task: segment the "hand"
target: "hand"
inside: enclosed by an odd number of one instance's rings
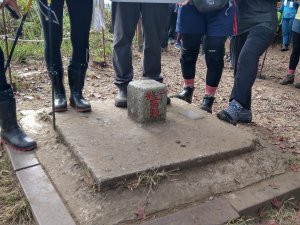
[[[189,4],[190,2],[190,0],[185,0],[181,3],[179,3],[180,6],[184,6]]]
[[[20,11],[16,0],[4,0],[2,4],[0,5],[0,9],[4,8],[7,4],[8,5],[17,13],[20,18],[21,16]]]

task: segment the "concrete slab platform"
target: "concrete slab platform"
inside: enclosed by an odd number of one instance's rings
[[[128,118],[126,110],[115,107],[112,101],[102,102],[93,102],[93,112],[79,115],[77,112],[71,110],[65,113],[57,114],[57,123],[58,129],[66,143],[80,160],[90,171],[96,182],[98,189],[114,185],[121,180],[128,179],[138,173],[150,170],[180,168],[184,168],[201,165],[206,163],[233,156],[254,150],[257,142],[254,136],[235,127],[218,120],[215,117],[200,111],[197,107],[188,104],[175,98],[168,110],[167,119],[165,122],[158,122],[144,125],[138,124]],[[202,114],[205,118],[195,120],[195,116],[191,117],[186,115],[197,115]],[[186,113],[188,109],[191,113]]]
[[[224,198],[220,197],[206,203],[179,211],[176,213],[159,218],[148,222],[142,223],[142,225],[222,225],[228,222],[239,218],[239,215],[233,208]]]

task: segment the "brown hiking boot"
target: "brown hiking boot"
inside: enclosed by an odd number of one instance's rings
[[[294,85],[297,89],[300,89],[300,82],[299,82]]]
[[[285,78],[281,81],[280,82],[281,85],[284,85],[293,84],[294,82],[295,75],[293,74],[287,74]]]

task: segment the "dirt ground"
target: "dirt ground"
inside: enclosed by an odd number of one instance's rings
[[[266,76],[265,80],[257,80],[253,89],[253,123],[239,126],[251,132],[272,144],[278,146],[282,151],[300,155],[300,91],[292,86],[285,86],[279,85],[279,81],[286,74],[288,66],[291,51],[285,52],[281,52],[279,46],[272,46],[268,52],[262,74]],[[51,103],[50,93],[50,83],[44,66],[42,61],[29,61],[29,64],[14,66],[13,70],[23,77],[18,76],[16,81],[19,92],[17,94],[18,110],[31,109],[35,110],[46,107],[50,107]],[[90,100],[104,100],[113,98],[117,92],[117,88],[113,85],[114,73],[110,58],[108,58],[108,67],[104,68],[99,67],[97,63],[91,62],[86,81],[84,94]],[[163,52],[162,57],[162,72],[170,94],[181,91],[183,83],[179,60],[179,51],[170,45],[168,51]],[[233,83],[233,71],[230,67],[228,60],[226,60],[222,80],[219,87],[214,106],[214,114],[228,105],[228,99]],[[197,66],[196,87],[194,99],[192,104],[199,105],[204,92],[205,82],[205,63],[202,57],[199,57]],[[134,60],[135,79],[140,79],[142,72],[142,68],[141,53],[134,51],[133,62]],[[296,78],[300,83],[300,76]]]
[[[280,46],[273,46],[269,50],[263,72],[266,77],[266,80],[257,80],[253,89],[253,123],[246,125],[237,125],[240,127],[254,134],[269,144],[278,147],[278,153],[285,153],[290,160],[290,170],[297,170],[300,165],[300,107],[299,103],[300,95],[300,91],[291,86],[283,86],[279,85],[279,81],[286,73],[288,65],[290,52],[280,52]],[[108,192],[104,195],[95,195],[92,188],[94,184],[92,179],[88,175],[78,164],[67,149],[60,149],[60,141],[55,133],[50,130],[46,130],[46,136],[38,138],[39,144],[41,146],[49,145],[48,150],[55,149],[56,153],[53,154],[46,151],[37,152],[38,156],[48,170],[49,175],[61,174],[52,180],[59,183],[65,182],[67,178],[70,183],[75,183],[74,190],[63,186],[61,191],[68,195],[68,198],[64,200],[71,205],[75,205],[78,198],[88,200],[82,204],[88,206],[88,202],[96,198],[99,200],[108,200],[113,193]],[[17,75],[15,81],[18,91],[16,94],[17,98],[18,111],[25,110],[36,110],[51,106],[51,100],[50,83],[44,66],[44,62],[31,60],[26,64],[13,64],[13,70]],[[108,59],[108,67],[102,68],[91,60],[90,68],[87,75],[84,94],[89,100],[105,100],[114,98],[117,91],[116,87],[113,85],[114,73],[110,59]],[[183,83],[181,73],[179,58],[180,52],[170,45],[168,51],[162,52],[162,71],[170,94],[181,91]],[[226,60],[222,80],[216,98],[216,102],[214,105],[213,114],[226,107],[228,103],[228,99],[233,83],[233,71],[230,67],[228,60]],[[192,104],[199,105],[204,92],[205,82],[205,63],[202,57],[199,57],[197,68],[196,87],[195,96]],[[140,79],[142,72],[142,66],[141,53],[134,51],[133,62],[134,60],[135,79]],[[79,214],[81,218],[93,218],[92,212],[79,210],[75,212]],[[140,196],[144,196],[143,190],[138,190],[132,197],[133,201]],[[128,215],[129,224],[133,224],[131,220],[135,218],[131,211]],[[95,205],[95,210],[100,210],[100,208],[109,206],[110,202],[101,206]],[[72,169],[66,172],[61,172],[65,166]],[[74,195],[76,188],[82,190]],[[125,192],[119,195],[121,199],[124,194]],[[63,61],[68,62],[67,57]],[[86,185],[81,185],[83,181]],[[52,165],[59,162],[56,166]],[[300,78],[296,79],[300,82]],[[89,224],[93,224],[92,220]]]

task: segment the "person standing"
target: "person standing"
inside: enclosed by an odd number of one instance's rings
[[[16,111],[16,102],[15,98],[14,93],[11,87],[8,83],[5,75],[4,62],[4,54],[2,49],[0,46],[0,117],[1,139],[1,144],[8,144],[16,150],[23,151],[29,151],[34,149],[37,147],[37,143],[32,139],[26,135],[19,125],[17,120]],[[15,11],[19,15],[20,15],[16,0],[5,0],[7,1],[0,0],[0,6],[1,10],[7,4],[11,6]]]
[[[151,79],[162,82],[163,78],[161,74],[161,54],[162,32],[166,27],[168,15],[168,3],[144,3],[122,2],[112,1],[112,21],[114,38],[113,43],[113,54],[112,59],[115,72],[115,79],[114,83],[118,88],[118,93],[115,99],[115,107],[127,107],[127,88],[128,84],[133,78],[132,53],[132,41],[134,36],[138,21],[141,15],[144,39],[143,60],[143,73],[142,75],[144,79]]]
[[[288,72],[286,76],[280,83],[282,85],[284,85],[293,84],[295,79],[295,74],[297,66],[298,66],[300,54],[300,11],[299,8],[295,19],[293,23],[292,30],[292,37],[293,35],[292,41],[293,47],[292,52],[290,58],[289,67]],[[299,82],[295,84],[295,87],[299,89],[300,89],[300,82]]]
[[[64,73],[61,52],[61,47],[63,35],[63,15],[64,3],[66,2],[69,14],[71,28],[70,32],[72,47],[72,54],[68,68],[68,77],[70,90],[71,94],[70,99],[70,105],[75,108],[79,112],[86,112],[91,111],[91,105],[82,95],[86,73],[88,67],[89,55],[89,34],[91,23],[93,8],[93,0],[54,0],[51,5],[52,9],[52,15],[53,19],[52,26],[52,33],[49,37],[49,25],[47,7],[47,0],[38,0],[39,4],[41,20],[44,33],[45,47],[45,58],[48,71],[52,68],[54,73],[53,78],[55,97],[55,111],[62,112],[67,110],[67,105],[66,94],[64,86]],[[53,51],[53,59],[50,59],[50,51]],[[52,49],[50,49],[50,39],[52,42]]]
[[[299,3],[293,0],[282,0],[282,3],[278,11],[282,13],[282,46],[281,51],[287,51],[292,37],[292,26],[299,4]]]
[[[223,9],[207,13],[200,13],[195,6],[188,1],[187,1],[179,7],[177,23],[177,31],[180,33],[182,41],[181,56],[180,60],[184,85],[183,91],[172,96],[186,101],[191,104],[193,95],[195,82],[196,64],[199,54],[201,44],[203,41],[204,47],[205,59],[207,70],[206,78],[205,93],[200,108],[212,114],[212,107],[215,99],[215,95],[221,78],[224,66],[225,44],[227,37],[232,35],[233,31],[234,8],[233,1],[230,1]]]
[[[263,54],[273,41],[275,35],[277,19],[276,8],[277,0],[236,0],[237,8],[237,15],[235,27],[236,31],[232,39],[234,48],[234,84],[229,101],[229,106],[217,114],[218,118],[224,121],[235,125],[239,122],[249,123],[252,121],[251,100],[252,88],[256,78],[258,69],[259,58]]]

